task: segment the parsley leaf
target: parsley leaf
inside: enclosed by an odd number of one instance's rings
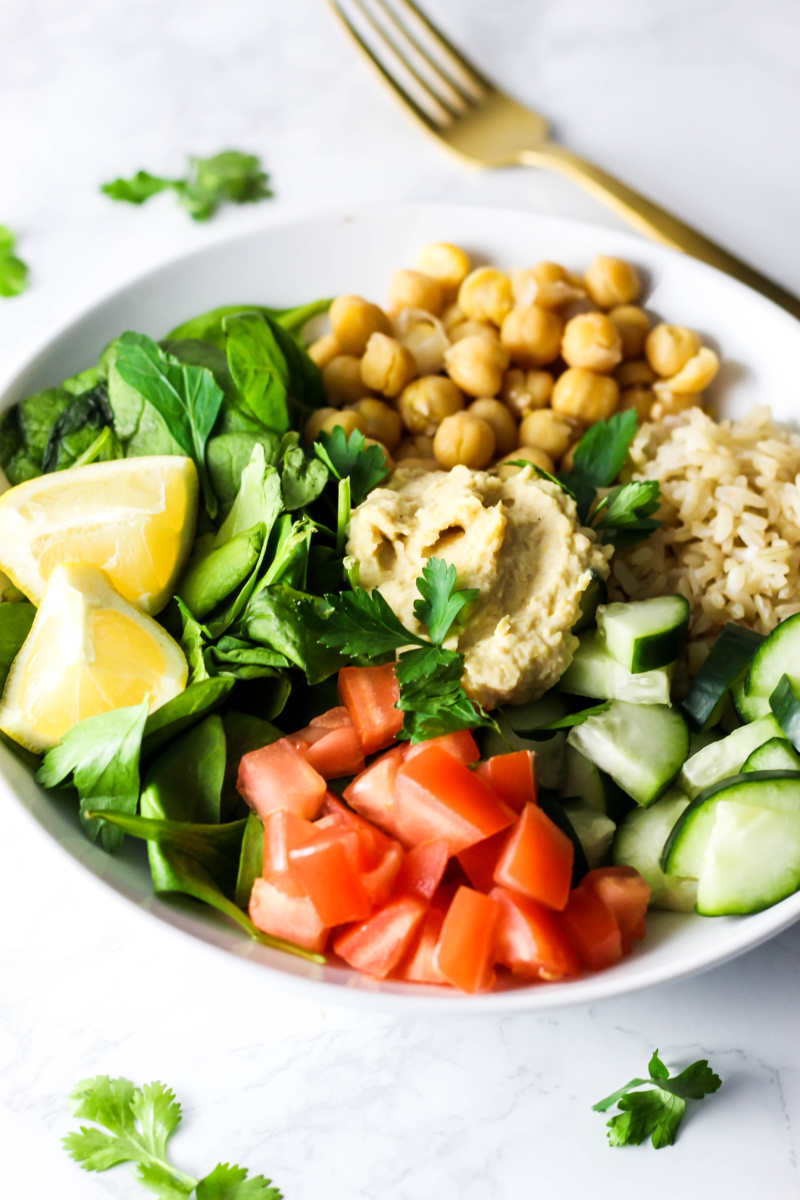
[[[335,427],[332,433],[321,433],[314,445],[315,452],[338,481],[349,476],[350,480],[352,506],[356,507],[365,499],[366,495],[386,477],[388,470],[382,448],[377,445],[367,447],[360,431],[354,429],[348,437],[341,427]]]
[[[264,172],[257,156],[231,150],[206,158],[190,156],[187,177],[174,179],[156,176],[142,169],[128,179],[120,178],[103,185],[100,191],[114,200],[140,205],[156,194],[171,189],[177,194],[180,203],[195,220],[206,220],[213,216],[220,204],[227,202],[239,204],[255,202],[272,196],[268,175]]]
[[[640,1144],[649,1137],[655,1149],[673,1144],[684,1113],[687,1099],[700,1099],[717,1091],[721,1085],[721,1080],[710,1068],[707,1060],[698,1060],[676,1076],[671,1076],[656,1049],[648,1066],[649,1078],[634,1078],[621,1088],[593,1106],[594,1111],[605,1112],[615,1104],[621,1111],[607,1122],[609,1143],[613,1146]],[[650,1089],[644,1092],[636,1090],[643,1087]]]
[[[658,481],[632,481],[612,489],[597,505],[592,515],[592,524],[604,541],[617,547],[628,546],[640,541],[662,525],[661,521],[652,519],[652,515],[660,507],[660,489]]]
[[[13,253],[16,242],[16,237],[7,226],[0,225],[0,296],[8,298],[18,295],[26,289],[28,280],[28,266]]]
[[[576,447],[571,471],[559,474],[559,480],[575,497],[581,524],[587,522],[597,489],[610,486],[616,478],[626,461],[630,444],[636,432],[637,419],[633,409],[614,414],[608,421],[598,421],[587,430]]]
[[[417,582],[417,587],[422,597],[414,602],[414,614],[419,622],[427,627],[431,640],[440,644],[444,641],[451,626],[465,606],[474,603],[480,593],[478,589],[455,590],[456,569],[453,564],[448,565],[442,558],[432,558],[426,565],[422,576]]]
[[[397,737],[417,742],[463,729],[471,729],[480,725],[495,724],[468,697],[461,686],[464,664],[464,655],[434,645],[417,650],[408,651],[399,657],[395,669],[400,695],[398,703],[404,714],[403,726]]]
[[[377,588],[370,593],[359,587],[350,592],[329,595],[317,601],[304,597],[297,602],[298,612],[304,623],[317,634],[322,645],[339,650],[348,657],[376,659],[385,657],[404,647],[414,644],[427,648],[427,643],[404,627]]]
[[[69,1100],[72,1116],[95,1123],[63,1138],[64,1148],[76,1162],[88,1171],[103,1171],[123,1162],[136,1163],[138,1180],[161,1200],[183,1200],[193,1194],[197,1200],[282,1200],[282,1193],[261,1175],[248,1179],[246,1169],[224,1163],[218,1164],[211,1173],[199,1180],[179,1170],[168,1159],[167,1143],[181,1121],[181,1108],[172,1091],[157,1081],[138,1088],[125,1078],[113,1079],[103,1075],[81,1081],[72,1092]]]

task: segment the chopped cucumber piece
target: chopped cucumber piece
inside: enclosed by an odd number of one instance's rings
[[[689,734],[687,725],[678,710],[665,705],[628,703],[615,700],[607,710],[571,730],[568,736],[568,744],[576,748],[607,774],[640,805],[646,806],[654,802],[671,784],[686,759],[689,748]]]
[[[597,610],[597,626],[609,652],[622,667],[634,674],[648,672],[670,664],[679,658],[683,650],[689,623],[690,609],[688,601],[681,594],[633,602],[602,605]]]
[[[593,869],[601,865],[606,858],[611,847],[616,828],[615,823],[608,816],[578,799],[570,799],[562,802],[562,807],[570,821],[582,845],[589,868]]]
[[[515,732],[504,715],[498,711],[496,718],[502,732],[498,733],[492,729],[488,730],[483,741],[483,753],[485,757],[507,753],[511,750],[529,750],[535,752],[537,779],[541,787],[557,791],[562,787],[565,775],[565,755],[567,731],[561,730],[550,733],[546,738],[524,737]]]
[[[600,699],[620,700],[641,704],[670,704],[670,674],[666,668],[634,674],[619,664],[606,647],[597,630],[591,630],[581,635],[579,646],[569,667],[557,684],[558,689],[568,693]]]
[[[665,843],[677,820],[689,805],[689,798],[676,788],[672,788],[649,808],[634,808],[617,830],[613,846],[613,860],[615,864],[634,867],[641,874],[651,889],[650,906],[677,911],[694,911],[697,888],[696,880],[664,874],[660,862]]]
[[[793,770],[800,771],[800,758],[786,739],[776,737],[770,739],[754,750],[747,759],[741,769],[742,774],[758,771],[785,770]]]
[[[571,631],[576,634],[595,623],[597,610],[599,606],[607,601],[608,593],[605,579],[594,569],[590,569],[591,578],[581,597],[580,606],[580,614]]]
[[[710,730],[698,733],[694,732],[690,732],[690,757],[696,754],[707,746],[723,739],[724,733],[718,730]]]
[[[557,692],[551,690],[536,701],[521,705],[504,705],[502,712],[508,723],[515,732],[523,736],[528,735],[533,731],[547,725],[566,716],[568,712],[567,704]]]
[[[566,766],[565,781],[561,791],[562,798],[580,798],[582,802],[595,810],[605,814],[615,822],[619,821],[631,807],[631,800],[619,787],[609,775],[602,771],[576,748],[570,744],[566,746]]]
[[[787,675],[783,675],[777,685],[769,699],[770,709],[778,722],[785,736],[796,746],[800,743],[800,697],[797,690],[797,683]]]
[[[692,729],[698,732],[712,728],[722,717],[730,690],[744,675],[756,651],[764,640],[763,635],[729,622],[722,630],[694,680],[682,706]]]
[[[743,721],[754,721],[770,712],[770,697],[784,675],[800,680],[800,612],[786,619],[767,636],[755,653],[748,669],[740,683],[733,690],[734,701],[738,712]]]
[[[775,737],[783,737],[780,727],[774,717],[770,714],[748,725],[742,726],[720,740],[714,742],[690,757],[682,767],[679,784],[683,791],[692,798],[719,781],[738,774],[747,758],[758,746]]]

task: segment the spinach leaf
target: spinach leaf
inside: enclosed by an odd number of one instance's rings
[[[105,426],[95,439],[87,447],[69,466],[74,467],[83,466],[98,461],[108,461],[123,458],[125,454],[111,426]]]
[[[72,402],[72,396],[60,388],[49,388],[24,399],[10,412],[16,414],[21,441],[20,446],[28,458],[37,467],[37,473],[41,471],[47,446],[48,439],[52,426]]]
[[[27,637],[36,614],[35,606],[27,602],[2,602],[0,606],[0,691],[4,687],[11,665]]]
[[[223,705],[235,682],[230,678],[221,677],[212,679],[208,678],[191,683],[184,691],[150,714],[145,724],[142,742],[142,758],[148,759],[171,740],[177,737]]]
[[[281,731],[268,721],[248,713],[236,711],[228,711],[222,717],[226,740],[226,764],[222,790],[222,806],[223,814],[233,814],[247,808],[236,787],[240,761],[245,754],[277,741],[282,735]]]
[[[210,484],[205,459],[205,447],[223,400],[223,393],[209,369],[181,364],[163,353],[153,340],[139,334],[127,333],[120,337],[115,366],[124,381],[139,392],[158,412],[185,453],[193,458],[197,467],[207,509],[212,518],[217,512],[217,501]]]
[[[281,670],[290,668],[292,664],[286,657],[269,647],[257,645],[252,642],[229,636],[223,636],[205,650],[205,660],[211,676],[223,674],[242,679],[251,679],[277,676]]]
[[[253,415],[267,428],[279,433],[285,432],[290,426],[289,403],[290,372],[288,364],[271,326],[261,314],[244,313],[225,318],[223,324],[227,337],[227,355],[232,376],[241,395]]]
[[[104,849],[111,852],[119,847],[123,839],[122,832],[96,815],[107,808],[134,814],[139,797],[139,757],[147,718],[148,702],[146,697],[140,705],[122,708],[88,718],[78,723],[64,735],[58,745],[46,753],[36,779],[45,787],[53,787],[71,776],[80,799],[81,818],[87,833],[95,841],[99,833]],[[86,814],[90,808],[95,814],[91,819]]]
[[[249,604],[241,624],[242,630],[251,640],[276,650],[305,672],[309,684],[321,682],[347,662],[337,651],[324,646],[317,633],[304,624],[299,615],[298,603],[303,601],[309,605],[313,599],[282,582],[258,591]]]
[[[306,507],[315,501],[323,491],[328,479],[328,468],[317,458],[309,455],[298,446],[290,446],[284,454],[281,466],[281,486],[284,508],[290,512]]]
[[[256,445],[260,445],[264,451],[266,462],[273,463],[277,455],[278,438],[265,429],[263,432],[249,431],[227,432],[211,437],[207,445],[206,459],[212,486],[223,510],[227,509],[235,499],[240,489],[243,471],[251,460]]]
[[[175,602],[180,613],[182,626],[179,641],[188,663],[190,672],[190,684],[210,678],[205,664],[204,651],[210,636],[208,629],[195,618],[180,597],[176,597]]]
[[[42,473],[48,473],[70,467],[96,443],[99,434],[107,429],[114,432],[114,417],[105,384],[99,383],[94,388],[75,397],[55,421],[49,431],[42,463]],[[113,443],[108,443],[108,457],[117,457]]]
[[[272,318],[293,334],[299,334],[302,329],[312,318],[328,311],[332,302],[330,299],[322,299],[302,305],[284,309],[266,307],[253,304],[238,304],[222,306],[192,318],[171,330],[167,335],[167,339],[198,339],[212,344],[224,350],[226,341],[223,323],[225,317],[255,312]]]
[[[195,339],[168,339],[160,343],[161,349],[167,354],[185,365],[204,367],[211,371],[218,385],[223,391],[226,401],[233,401],[236,396],[236,388],[228,364],[227,358],[223,350],[204,341]]]
[[[232,507],[215,538],[215,545],[220,546],[238,534],[257,525],[264,525],[267,538],[282,508],[280,480],[277,469],[268,463],[263,445],[256,443],[252,449],[250,459],[241,476],[240,486]]]
[[[91,390],[102,382],[106,382],[106,375],[99,365],[88,368],[61,382],[61,389],[72,395],[77,396]]]
[[[256,879],[262,876],[264,855],[264,828],[262,820],[252,811],[247,818],[242,840],[235,892],[235,903],[244,910],[248,907],[253,885]]]

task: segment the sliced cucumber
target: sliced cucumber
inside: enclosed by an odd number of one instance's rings
[[[753,631],[729,622],[722,630],[692,684],[682,706],[692,729],[699,732],[712,728],[721,719],[730,690],[745,673],[756,651],[764,640],[763,636]]]
[[[613,845],[613,860],[615,864],[635,867],[651,888],[650,906],[677,911],[692,911],[695,907],[697,884],[695,880],[664,874],[661,868],[660,861],[666,840],[679,817],[691,802],[678,788],[671,788],[664,796],[648,808],[634,808],[618,828]]]
[[[641,704],[670,704],[670,674],[666,668],[634,674],[620,665],[607,648],[597,630],[589,630],[580,636],[580,644],[574,655],[572,662],[557,684],[558,689],[568,693],[600,699],[620,700]]]
[[[781,729],[774,717],[770,714],[750,724],[742,726],[688,758],[681,772],[679,785],[686,794],[693,798],[709,787],[740,772],[744,763],[753,751],[770,739],[783,736]]]
[[[488,730],[483,741],[483,753],[485,757],[507,753],[511,750],[530,750],[536,753],[536,769],[538,781],[541,787],[558,791],[564,783],[565,773],[566,730],[555,731],[546,738],[524,737],[514,731],[504,714],[498,712],[496,718],[502,732],[498,733],[492,729]]]
[[[783,675],[771,695],[769,701],[771,711],[778,722],[785,736],[797,747],[800,742],[800,696],[798,696],[797,683],[787,675]]]
[[[562,802],[562,807],[581,843],[590,870],[600,866],[606,859],[614,837],[616,825],[608,816],[578,799],[570,799]]]
[[[688,601],[682,595],[672,595],[634,602],[601,605],[596,613],[598,630],[612,656],[624,668],[635,675],[668,665],[678,659],[682,653],[689,624],[690,608]]]
[[[689,730],[679,711],[664,705],[629,703],[614,700],[607,710],[571,730],[567,741],[614,779],[617,784],[640,805],[647,806],[663,794],[678,774],[687,756],[689,748]]]
[[[741,769],[742,774],[750,773],[755,771],[792,770],[800,771],[800,758],[786,739],[776,737],[770,739],[754,750],[747,759]]]
[[[784,674],[793,679],[800,679],[800,612],[788,618],[774,629],[764,640],[753,656],[749,668],[740,682],[733,690],[734,703],[743,721],[753,721],[770,712],[770,697]]]
[[[519,705],[507,705],[503,707],[503,714],[513,730],[522,736],[529,736],[534,731],[566,716],[568,712],[568,707],[564,699],[552,689],[538,700],[527,704]]]
[[[696,754],[707,746],[723,739],[724,735],[721,731],[713,729],[698,733],[696,732],[691,732],[690,737],[690,757]]]
[[[560,794],[565,798],[580,798],[583,803],[595,810],[605,814],[615,822],[620,821],[631,807],[631,800],[619,787],[610,776],[601,770],[572,745],[566,745],[566,766],[565,781]]]
[[[596,571],[590,568],[591,578],[581,597],[580,606],[580,614],[572,630],[576,634],[595,623],[598,607],[606,602],[608,597],[607,581]]]

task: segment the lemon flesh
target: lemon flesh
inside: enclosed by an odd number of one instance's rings
[[[120,594],[147,613],[157,613],[170,599],[193,542],[198,502],[197,470],[189,457],[153,456],[96,463],[46,475],[21,483],[0,496],[0,568],[32,602],[38,606],[53,570],[61,563],[86,563],[102,569]]]
[[[158,623],[125,600],[111,585],[104,572],[91,565],[59,565],[52,571],[30,632],[10,670],[0,704],[0,730],[29,749],[41,752],[54,746],[71,727],[86,718],[124,706],[140,704],[147,695],[151,712],[181,692],[186,686],[189,667],[180,648]]]

